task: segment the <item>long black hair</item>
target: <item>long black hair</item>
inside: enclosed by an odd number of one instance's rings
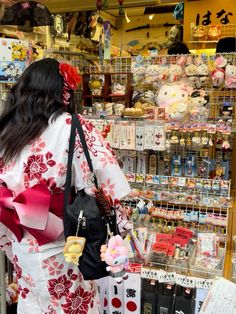
[[[5,102],[3,111],[0,116],[0,151],[4,162],[10,161],[20,153],[23,147],[39,136],[45,130],[48,125],[49,118],[56,119],[62,113],[66,111],[73,112],[75,107],[73,90],[71,91],[70,104],[67,106],[64,105],[62,99],[63,79],[59,72],[59,62],[51,58],[46,58],[31,64],[24,72],[17,82],[11,89]]]

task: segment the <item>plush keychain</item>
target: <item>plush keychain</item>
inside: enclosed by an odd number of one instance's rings
[[[225,71],[225,87],[228,88],[236,88],[236,66],[234,65],[227,64]]]
[[[210,99],[208,94],[205,90],[201,89],[197,90],[194,90],[189,99],[189,108],[190,120],[193,121],[197,122],[206,121],[209,115],[209,109],[207,105],[208,104]]]
[[[151,84],[157,81],[158,79],[159,70],[159,66],[156,64],[152,64],[154,65],[148,65],[145,71],[145,83],[147,84]]]
[[[195,86],[196,86],[198,80],[197,76],[198,72],[198,68],[197,65],[193,64],[190,64],[186,66],[185,71],[185,72],[191,83]]]
[[[217,87],[217,88],[222,86],[223,87],[225,79],[225,68],[227,64],[227,59],[220,55],[215,60],[215,65],[216,67],[211,74],[212,81],[213,87]]]
[[[207,82],[209,74],[209,72],[208,65],[203,63],[204,64],[199,65],[197,69],[197,73],[199,80],[198,85],[199,83],[199,87],[205,86]]]
[[[218,68],[214,70],[211,74],[213,87],[218,87],[223,86],[225,78],[225,70],[221,68]]]
[[[69,236],[66,240],[65,249],[64,247],[64,252],[63,252],[66,262],[75,264],[76,265],[80,264],[79,263],[79,259],[82,255],[84,248],[86,240],[84,237],[73,236]]]
[[[181,77],[183,73],[182,68],[179,64],[171,64],[169,70],[170,74],[169,78],[170,82],[174,82],[180,80]]]
[[[128,273],[127,275],[126,270],[128,267],[128,251],[127,247],[124,246],[124,241],[120,235],[116,235],[116,236],[111,237],[107,245],[108,246],[104,245],[101,247],[101,257],[102,261],[105,261],[108,266],[107,267],[107,271],[109,271],[111,276],[114,278],[117,283],[121,283],[123,278],[125,281],[128,277]]]

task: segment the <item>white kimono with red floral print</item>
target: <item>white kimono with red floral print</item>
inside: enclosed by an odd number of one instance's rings
[[[62,313],[73,314],[95,314],[100,313],[97,293],[94,281],[84,281],[76,266],[66,263],[63,255],[64,239],[62,235],[54,242],[39,246],[37,240],[29,233],[25,231],[20,244],[14,235],[0,222],[0,249],[4,251],[13,262],[19,290],[18,314],[58,314]],[[49,120],[49,125],[39,138],[25,147],[17,158],[5,166],[0,157],[0,178],[15,195],[39,183],[45,183],[52,193],[62,192],[64,188],[68,153],[68,147],[71,124],[71,116],[65,112],[54,121]],[[90,122],[86,121],[80,116],[81,121],[95,171],[99,181],[105,192],[115,199],[120,199],[129,193],[130,189],[125,177],[118,165],[114,156],[108,145]],[[88,192],[92,190],[88,183],[90,174],[80,141],[77,136],[72,167],[73,174],[72,183],[78,189],[87,188]]]

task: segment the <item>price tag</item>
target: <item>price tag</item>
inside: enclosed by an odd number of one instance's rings
[[[178,186],[183,187],[187,186],[186,185],[186,178],[182,177],[183,178],[178,178]]]
[[[176,273],[174,272],[170,272],[160,271],[159,278],[159,282],[162,283],[175,283],[176,279]]]
[[[215,281],[216,280],[210,279],[196,278],[196,288],[204,289],[209,290],[210,290],[210,289],[212,285]]]
[[[141,278],[156,280],[160,279],[159,278],[159,270],[157,270],[155,269],[142,267],[141,270]]]
[[[177,274],[176,277],[176,284],[177,284],[186,288],[195,288],[196,284],[196,279],[194,277],[190,277],[182,275]]]

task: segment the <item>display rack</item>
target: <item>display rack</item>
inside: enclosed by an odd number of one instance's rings
[[[125,102],[126,107],[130,107],[132,99],[131,73],[127,72],[108,72],[110,73],[102,72],[92,72],[88,73],[83,73],[83,94],[84,106],[91,106],[97,100],[111,101],[115,99],[121,100]],[[102,89],[100,94],[92,94],[92,92],[89,85],[92,77],[96,78],[96,77],[100,78],[103,77],[104,81]],[[125,86],[125,90],[123,94],[118,94],[112,93],[111,87],[113,81],[118,82],[124,81]]]
[[[235,137],[233,131],[235,118],[236,91],[225,86],[213,87],[211,74],[215,67],[215,59],[219,56],[210,56],[202,55],[202,60],[207,66],[209,71],[206,78],[197,88],[206,90],[209,96],[208,118],[202,122],[192,123],[174,122],[150,122],[149,118],[154,119],[159,116],[155,112],[144,117],[134,117],[124,118],[117,116],[107,116],[101,121],[98,116],[88,116],[101,130],[108,122],[111,127],[111,132],[108,137],[109,142],[116,152],[119,161],[134,191],[123,203],[129,211],[140,212],[142,217],[149,211],[148,218],[143,222],[137,213],[134,223],[149,228],[153,228],[158,232],[164,232],[171,233],[177,227],[189,228],[197,234],[203,232],[210,232],[217,233],[220,239],[219,264],[217,270],[205,269],[195,266],[196,247],[192,252],[187,264],[170,259],[164,262],[145,261],[141,259],[142,266],[152,269],[160,268],[165,271],[179,273],[189,276],[195,276],[205,278],[214,278],[219,275],[228,274],[232,226],[231,220],[233,209],[231,195],[232,187],[235,183],[234,174]],[[158,66],[176,64],[181,56],[158,56],[154,58],[131,59],[130,72],[134,71],[132,63],[141,61],[146,70],[151,65]],[[142,70],[141,78],[135,79],[136,72],[133,72],[133,86],[134,92],[138,91],[145,92],[151,90],[155,95],[159,90],[164,81],[145,84],[145,71]],[[159,128],[164,123],[164,149],[145,146],[149,140],[145,137],[151,129]],[[196,169],[200,170],[189,176],[185,176],[184,165],[189,154],[195,157]],[[172,154],[181,155],[182,172],[176,175],[171,172],[171,158]],[[211,160],[227,163],[224,172],[216,170],[219,177],[215,178],[215,171],[212,167]],[[137,147],[136,135],[139,134],[139,127],[144,127],[143,136],[143,148]],[[230,65],[236,66],[236,54],[223,54],[224,57]],[[186,56],[189,63],[197,64],[200,60],[198,55]],[[155,156],[154,172],[149,171],[149,156]],[[146,165],[141,171],[136,169],[140,166],[140,156],[144,156],[143,160]],[[224,106],[227,102],[232,107],[228,113],[224,113]],[[189,78],[185,72],[185,64],[181,79],[186,82]],[[227,149],[222,149],[222,144],[226,139],[229,145]],[[227,188],[223,190],[216,188],[225,183]],[[116,129],[119,129],[119,143],[117,140]],[[129,134],[129,138],[123,138],[124,134]],[[139,258],[134,258],[134,262],[140,262]],[[177,142],[171,142],[174,137],[177,138]],[[126,63],[123,59],[123,64],[130,63],[130,58]],[[204,184],[212,187],[204,188]],[[202,186],[199,182],[205,182]]]

